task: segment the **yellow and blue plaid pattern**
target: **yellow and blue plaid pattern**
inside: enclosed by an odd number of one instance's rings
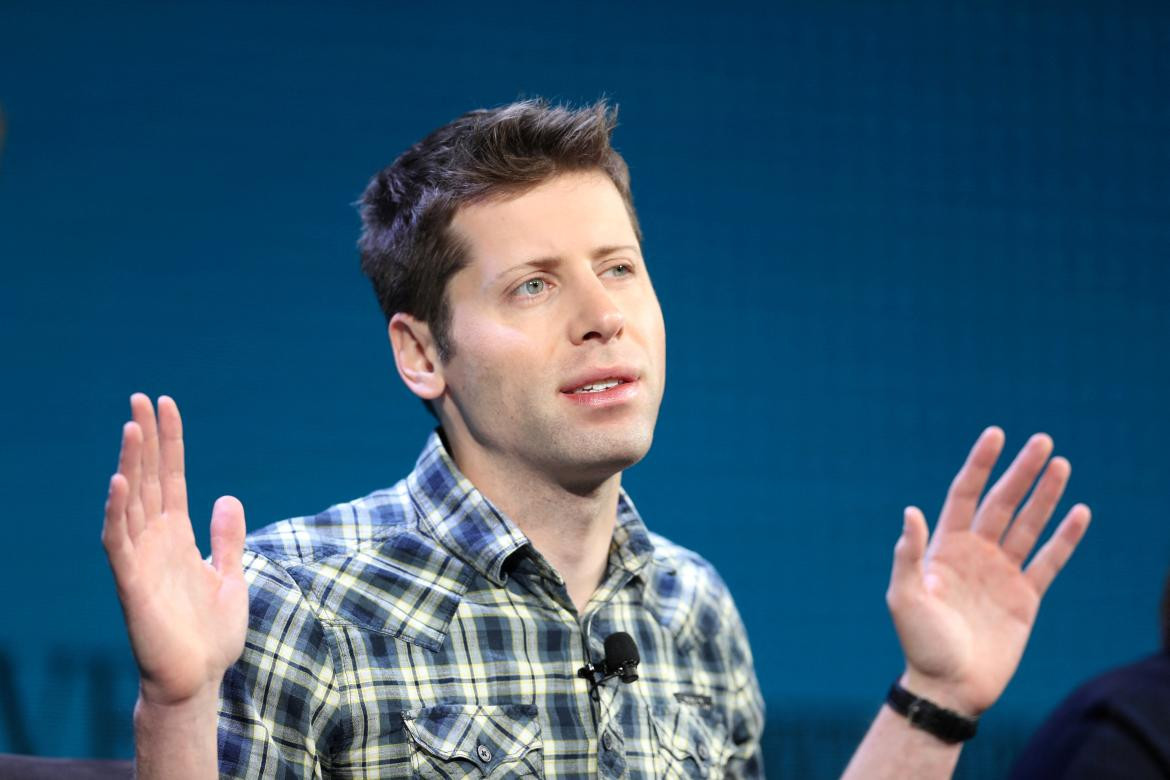
[[[623,491],[607,573],[583,615],[576,612],[562,580],[513,523],[501,514],[461,475],[434,433],[410,476],[395,486],[311,516],[279,522],[249,536],[244,561],[250,588],[250,622],[244,655],[227,673],[221,691],[219,754],[221,776],[256,778],[526,777],[573,778],[763,777],[759,746],[764,711],[746,634],[726,587],[704,559],[648,531]],[[593,698],[578,668],[602,660],[605,636],[628,631],[641,653],[640,678],[627,685],[610,679]]]

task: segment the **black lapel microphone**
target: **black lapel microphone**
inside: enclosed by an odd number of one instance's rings
[[[637,669],[640,662],[639,652],[631,635],[625,632],[615,632],[604,639],[605,658],[597,665],[587,663],[577,671],[577,676],[590,681],[590,692],[594,699],[598,698],[597,689],[599,685],[616,676],[624,683],[630,683],[638,679]]]

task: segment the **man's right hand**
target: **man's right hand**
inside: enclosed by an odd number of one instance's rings
[[[248,597],[241,564],[245,527],[243,507],[237,499],[226,495],[216,501],[211,520],[212,565],[203,560],[196,544],[187,508],[181,417],[174,401],[165,395],[158,399],[158,423],[149,397],[138,392],[131,397],[132,420],[124,424],[118,472],[111,479],[102,538],[113,573],[141,679],[139,707],[169,708],[197,701],[215,700],[225,671],[242,653],[248,618]]]

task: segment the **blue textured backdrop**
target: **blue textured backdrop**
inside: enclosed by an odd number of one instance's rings
[[[0,166],[0,328],[5,368],[1,397],[5,618],[0,624],[0,751],[127,756],[135,680],[98,534],[102,504],[131,390],[174,394],[185,414],[192,507],[201,527],[217,494],[242,496],[252,527],[353,497],[395,481],[410,467],[431,421],[396,380],[380,313],[357,265],[355,200],[370,175],[428,130],[467,109],[537,94],[582,103],[605,94],[622,106],[616,145],[627,157],[669,334],[669,384],[654,450],[626,481],[651,527],[708,555],[741,602],[770,710],[769,757],[775,775],[832,776],[900,665],[882,596],[905,502],[935,509],[973,437],[989,422],[1004,425],[1012,448],[1034,430],[1048,430],[1075,467],[1071,495],[1094,506],[1095,527],[1047,602],[1022,669],[964,763],[967,775],[995,775],[1023,733],[1079,679],[1155,646],[1157,591],[1170,559],[1167,350],[1170,345],[1170,6],[1074,2],[806,2],[783,4],[587,4],[225,3],[0,3],[0,94],[9,130]]]

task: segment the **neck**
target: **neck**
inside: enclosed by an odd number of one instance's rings
[[[460,447],[455,441],[449,441],[450,453],[460,470],[483,495],[512,520],[563,578],[570,597],[578,613],[582,613],[604,576],[615,525],[621,475],[620,471],[594,484],[567,486],[525,463],[505,458],[492,457],[475,447]]]

